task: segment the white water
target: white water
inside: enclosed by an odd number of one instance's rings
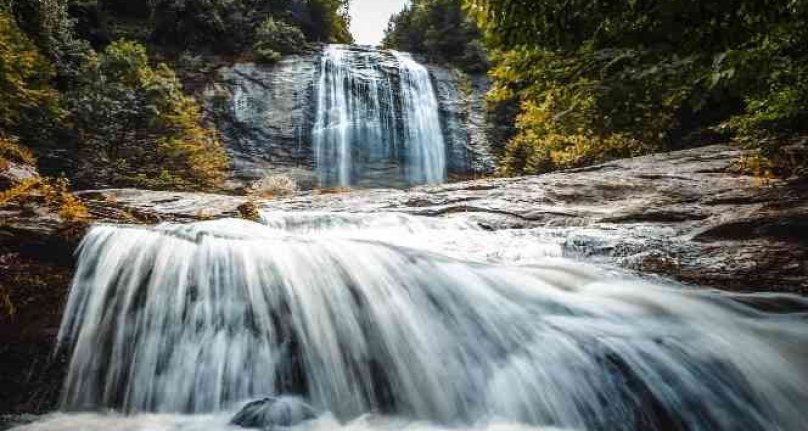
[[[226,430],[228,419],[243,402],[270,394],[298,393],[323,412],[319,419],[299,425],[294,429],[359,431],[468,429],[481,430],[800,430],[808,429],[808,324],[803,314],[770,314],[741,304],[764,300],[756,296],[734,296],[645,281],[564,258],[558,244],[540,244],[516,232],[484,232],[465,222],[389,214],[265,213],[263,225],[239,220],[223,220],[185,225],[163,225],[153,229],[95,226],[79,250],[79,266],[59,337],[62,347],[74,350],[63,398],[66,410],[118,409],[132,415],[62,413],[28,426],[27,430]],[[808,301],[790,296],[769,296],[767,302],[787,301],[808,309]]]
[[[438,104],[428,71],[406,54],[332,45],[324,49],[317,92],[317,108],[313,134],[315,157],[322,187],[336,186],[405,185],[442,182],[446,177],[446,149],[439,117]]]

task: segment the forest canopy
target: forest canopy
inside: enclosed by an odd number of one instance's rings
[[[581,0],[463,0],[467,12],[476,19],[495,64],[491,74],[495,85],[489,97],[492,105],[517,103],[516,130],[506,147],[502,167],[504,174],[538,173],[560,168],[579,166],[618,157],[732,139],[757,152],[746,164],[763,175],[804,173],[806,162],[804,150],[808,124],[808,0],[725,0],[713,1],[689,0],[612,2]]]

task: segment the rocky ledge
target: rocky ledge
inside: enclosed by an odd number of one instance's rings
[[[530,177],[491,179],[420,187],[405,191],[371,190],[329,195],[308,194],[266,203],[266,209],[291,210],[315,209],[333,211],[397,211],[429,216],[469,217],[485,229],[543,229],[560,242],[569,256],[614,264],[640,272],[659,274],[697,285],[742,291],[784,291],[808,294],[808,180],[764,180],[738,172],[735,166],[741,155],[740,150],[717,145],[615,161],[591,167]]]
[[[355,212],[395,211],[434,217],[460,217],[470,219],[484,229],[518,229],[543,231],[542,237],[560,242],[568,256],[617,265],[644,273],[659,274],[697,285],[742,291],[782,291],[808,294],[808,180],[764,180],[738,171],[734,166],[741,156],[741,150],[719,145],[614,161],[591,167],[530,177],[487,179],[420,187],[407,190],[361,190],[336,193],[309,192],[286,198],[261,202],[264,209],[288,211],[313,210]],[[79,193],[99,218],[121,219],[121,212],[142,221],[186,221],[239,215],[238,207],[247,200],[243,197],[208,194],[119,189]]]

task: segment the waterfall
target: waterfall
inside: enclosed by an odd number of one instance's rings
[[[437,101],[428,71],[406,54],[330,44],[323,52],[317,89],[317,106],[313,137],[315,157],[321,186],[399,186],[440,182],[446,179],[446,150],[439,114]]]
[[[80,246],[78,267],[59,335],[60,346],[72,352],[62,400],[67,410],[113,408],[128,412],[192,413],[214,415],[248,400],[271,395],[298,394],[325,414],[311,425],[315,429],[393,430],[414,422],[425,428],[454,426],[488,429],[647,430],[808,430],[808,325],[804,315],[755,305],[782,302],[804,311],[808,301],[794,296],[732,295],[651,281],[564,258],[562,250],[554,244],[540,245],[516,232],[487,232],[453,219],[429,219],[393,213],[366,214],[266,212],[261,224],[240,220],[218,220],[185,225],[165,224],[153,228],[94,226]],[[186,429],[187,416],[140,416],[154,429]],[[128,418],[102,420],[92,416],[85,429],[135,429]]]

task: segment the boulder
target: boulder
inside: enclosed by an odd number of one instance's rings
[[[316,410],[311,406],[298,397],[284,396],[280,397],[268,397],[247,403],[231,420],[231,424],[247,428],[258,428],[264,430],[270,430],[276,427],[288,427],[293,426],[316,417]]]

